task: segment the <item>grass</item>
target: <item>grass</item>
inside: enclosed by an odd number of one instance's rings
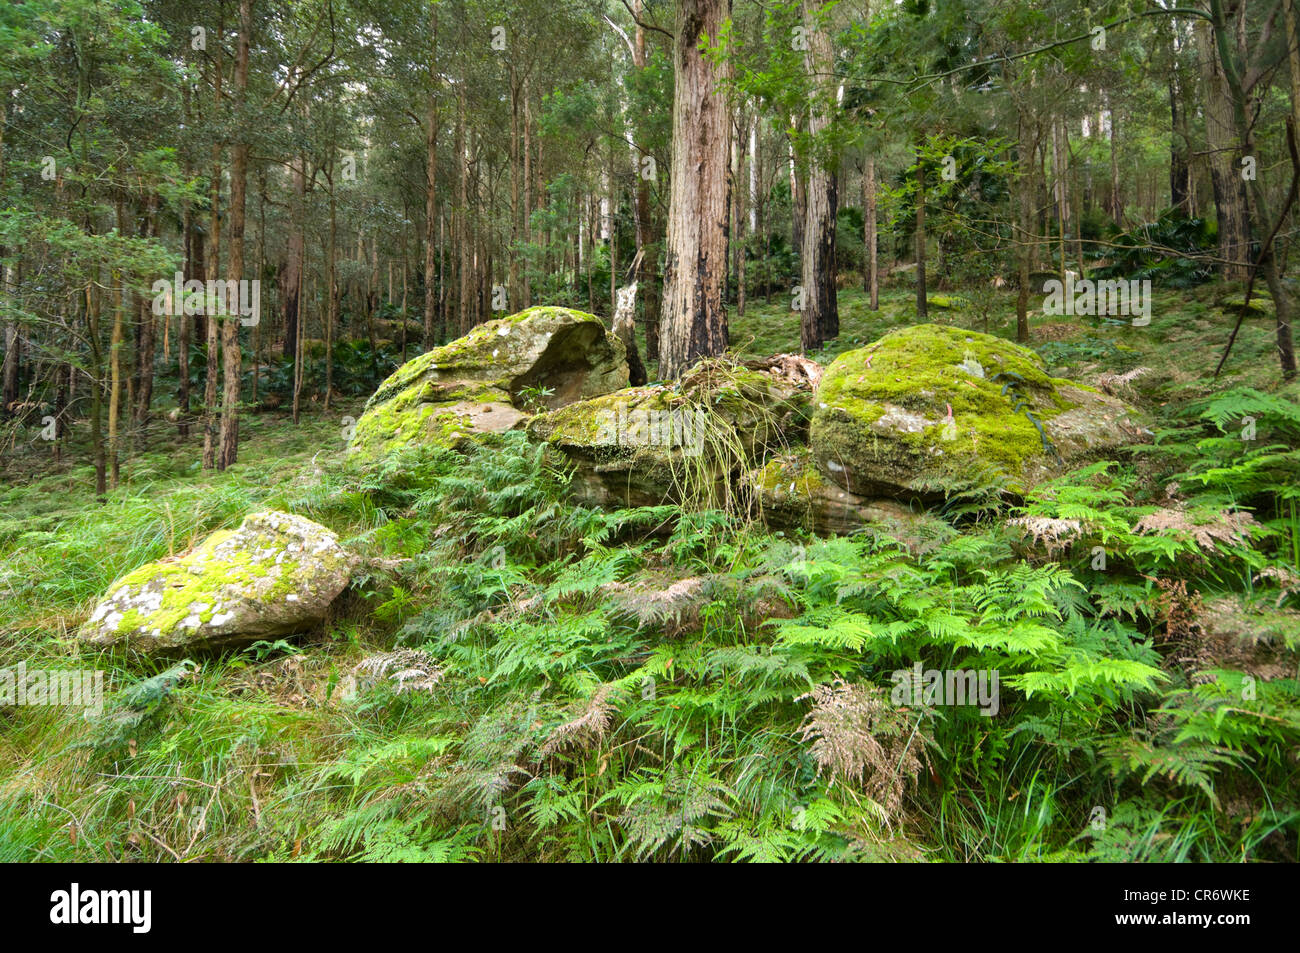
[[[713,511],[684,514],[668,506],[604,515],[566,502],[563,477],[512,438],[462,457],[441,453],[398,458],[377,471],[357,471],[343,461],[342,416],[359,414],[349,404],[328,416],[308,411],[298,428],[277,414],[246,417],[240,463],[220,475],[197,469],[198,441],[176,442],[166,425],[154,425],[144,450],[124,465],[122,485],[97,503],[85,465],[51,465],[46,447],[21,452],[0,491],[0,667],[104,669],[109,704],[99,719],[61,708],[0,708],[0,860],[899,859],[962,861],[1295,859],[1300,818],[1286,732],[1216,778],[1219,807],[1199,789],[1163,777],[1105,770],[1094,750],[1147,724],[1151,711],[1182,696],[1110,687],[1085,704],[1062,692],[1011,699],[996,730],[976,716],[928,719],[930,763],[895,813],[830,777],[800,740],[808,687],[840,676],[884,685],[902,647],[873,644],[845,613],[902,624],[930,589],[946,603],[934,626],[955,625],[957,591],[992,571],[1047,573],[1041,555],[1015,556],[998,516],[954,517],[946,534],[915,557],[877,537],[827,542],[766,532]],[[322,521],[363,554],[387,559],[389,568],[366,570],[326,625],[302,637],[203,659],[181,671],[144,658],[86,653],[71,636],[110,581],[268,506]],[[1143,366],[1132,396],[1172,424],[1187,401],[1250,377],[1257,387],[1276,389],[1268,321],[1245,325],[1223,382],[1207,380],[1232,321],[1207,297],[1158,294],[1149,328],[1035,318],[1036,346],[1055,373],[1087,378]],[[1052,606],[1085,627],[1051,626],[1072,652],[1095,652],[1096,626],[1115,624],[1125,651],[1150,660],[1165,629],[1156,610],[1118,622],[1053,588]],[[889,291],[877,313],[856,289],[841,294],[842,337],[816,356],[822,362],[915,319],[909,293]],[[401,646],[428,652],[441,674],[436,690],[408,693],[357,677],[358,662]],[[791,312],[754,305],[732,323],[732,342],[747,356],[797,350],[798,328]],[[1251,554],[1201,560],[1187,552],[1157,572],[1184,572],[1201,587],[1250,584]],[[1277,525],[1289,534],[1256,543],[1258,558],[1296,568],[1294,501],[1278,501]],[[908,648],[972,666],[996,663],[933,634]],[[1267,715],[1242,730],[1292,720],[1284,682],[1263,687]],[[1114,554],[1113,589],[1158,571]],[[990,331],[1013,337],[1014,307],[1001,307]],[[968,311],[937,310],[930,319],[964,325]],[[1072,554],[1074,577],[1086,580],[1086,555]],[[74,440],[64,461],[85,460],[87,448]],[[1092,828],[1094,808],[1105,807],[1105,826]]]

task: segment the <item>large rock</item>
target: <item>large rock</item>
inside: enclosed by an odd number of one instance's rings
[[[572,485],[577,500],[604,507],[655,505],[667,502],[724,505],[738,487],[738,477],[790,442],[805,440],[817,365],[798,356],[780,355],[746,365],[709,361],[696,366],[672,386],[660,384],[622,390],[535,416],[528,424],[528,434],[561,452],[576,468]]]
[[[836,485],[856,495],[930,498],[942,495],[943,486],[1001,473],[1010,490],[1021,492],[1080,463],[1145,438],[1142,423],[1130,405],[1085,386],[1049,376],[1035,352],[994,336],[926,323],[894,331],[868,347],[841,354],[824,373],[817,395],[809,442],[819,467]]]
[[[309,628],[324,618],[327,608],[347,585],[357,561],[330,530],[300,516],[272,511],[248,516],[237,530],[216,532],[188,554],[147,564],[116,580],[81,629],[78,637],[95,646],[128,648],[144,652],[217,649]]]
[[[533,411],[556,408],[628,386],[628,369],[624,347],[594,315],[562,308],[537,307],[478,326],[467,335],[408,361],[380,385],[356,425],[350,449],[363,457],[377,457],[402,446],[422,442],[452,447],[478,433],[502,431],[521,427]]]
[[[803,528],[819,535],[848,534],[866,525],[875,524],[905,532],[918,522],[919,516],[902,503],[889,499],[868,499],[852,493],[826,479],[814,462],[808,447],[802,446],[770,458],[767,462],[744,475],[743,484],[757,493],[764,522],[769,526],[786,529]]]

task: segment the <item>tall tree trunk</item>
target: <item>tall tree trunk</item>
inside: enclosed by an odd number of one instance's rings
[[[915,238],[916,276],[916,307],[918,318],[922,320],[928,318],[928,309],[926,279],[926,260],[927,244],[925,218],[926,202],[926,182],[924,165],[919,150],[916,157]]]
[[[534,192],[533,188],[532,137],[532,115],[530,101],[529,79],[525,78],[522,85],[523,108],[523,234],[525,243],[531,248],[532,241],[531,216]],[[527,258],[525,259],[522,286],[521,307],[525,309],[531,307],[531,296],[530,277]]]
[[[1034,152],[1036,147],[1029,139],[1028,124],[1022,116],[1018,126],[1018,148],[1021,170],[1019,187],[1018,230],[1017,242],[1018,290],[1016,310],[1017,318],[1017,329],[1016,340],[1021,343],[1029,342],[1028,305],[1030,290],[1031,263],[1034,245],[1034,199],[1036,192]]]
[[[1287,210],[1279,210],[1277,221],[1270,221],[1272,207],[1257,176],[1249,180],[1250,200],[1244,203],[1244,239],[1261,243],[1258,267],[1262,270],[1275,307],[1276,346],[1283,378],[1290,381],[1298,374],[1291,324],[1291,302],[1279,268],[1276,242],[1267,240],[1275,237],[1282,224],[1281,217]],[[1221,0],[1210,0],[1217,63],[1227,94],[1235,136],[1241,156],[1258,156],[1253,125],[1248,115],[1248,92],[1244,85],[1238,60],[1234,57],[1228,23]],[[1245,36],[1239,33],[1236,37],[1237,56],[1244,60],[1246,55]],[[1296,124],[1292,120],[1288,123],[1287,136],[1294,137],[1297,133]]]
[[[1170,113],[1170,207],[1187,213],[1190,185],[1189,147],[1186,111],[1183,101],[1182,76],[1180,65],[1180,45],[1178,41],[1178,22],[1172,18],[1167,26],[1169,41],[1170,69],[1167,83]]]
[[[660,338],[660,377],[675,378],[699,358],[722,355],[728,343],[727,315],[722,294],[726,275],[728,157],[730,121],[721,88],[729,75],[727,64],[706,58],[700,49],[701,36],[717,37],[730,12],[730,0],[678,0],[674,60],[675,84],[673,106],[672,164],[667,239],[667,258]]]
[[[177,365],[178,379],[177,402],[177,423],[178,435],[182,438],[188,438],[190,433],[190,354],[195,319],[180,302],[178,321],[178,342]],[[190,202],[185,202],[182,215],[182,228],[185,238],[186,252],[183,275],[185,281],[200,279],[205,273],[202,261],[203,251],[201,236],[193,221],[193,212]]]
[[[1202,97],[1209,166],[1218,223],[1218,251],[1220,259],[1220,274],[1227,280],[1245,280],[1249,272],[1250,251],[1246,191],[1237,157],[1236,125],[1231,96],[1215,44],[1216,27],[1199,19],[1196,28],[1200,46]]]
[[[149,420],[151,409],[156,351],[156,317],[153,313],[148,299],[141,295],[136,295],[139,333],[137,355],[137,369],[138,379],[134,409],[135,425],[143,431]],[[158,230],[157,210],[159,196],[150,194],[142,222],[143,237],[157,238]]]
[[[834,95],[827,82],[833,71],[833,53],[829,33],[825,23],[819,21],[819,9],[814,0],[803,0],[804,21],[809,27],[804,58],[811,92],[807,126],[814,146],[807,165],[806,214],[803,224],[801,260],[804,307],[801,323],[801,343],[805,353],[821,348],[825,342],[838,336],[839,324],[836,288],[835,255],[837,200],[836,170],[819,159],[822,144],[817,142],[831,123]]]
[[[878,230],[877,217],[878,202],[875,157],[867,158],[864,176],[864,240],[867,260],[864,264],[867,286],[870,296],[870,310],[879,310]]]
[[[239,9],[240,24],[234,74],[238,138],[232,147],[230,229],[230,250],[228,268],[228,285],[237,301],[243,298],[238,286],[244,281],[246,201],[249,148],[245,135],[248,119],[244,112],[247,91],[252,17],[252,0],[240,0]],[[222,329],[222,345],[224,372],[218,468],[223,470],[236,463],[238,443],[238,417],[241,392],[242,360],[239,337],[241,323],[240,310],[237,306],[232,314],[226,314]],[[253,302],[251,293],[249,299],[260,318],[260,302]]]
[[[457,212],[459,224],[457,243],[459,250],[458,335],[468,334],[471,312],[470,291],[471,233],[470,218],[468,212],[468,187],[469,169],[468,146],[466,130],[466,112],[465,79],[458,82],[456,135],[456,149],[459,172],[457,188]]]
[[[646,345],[646,363],[659,360],[659,332],[660,308],[658,280],[658,265],[660,238],[650,207],[650,184],[638,163],[636,179],[636,203],[638,251],[641,255],[636,276],[639,292],[643,299],[643,317]],[[647,64],[645,32],[640,22],[643,0],[633,0],[633,12],[637,22],[633,44],[633,65],[638,70],[644,70]]]
[[[99,295],[95,292],[93,284],[88,283],[85,289],[87,323],[91,354],[91,431],[92,453],[95,469],[96,496],[102,500],[107,491],[107,468],[102,426],[103,404],[103,356],[100,344]]]
[[[1110,178],[1110,211],[1112,219],[1117,227],[1122,227],[1123,217],[1123,202],[1120,192],[1120,181],[1118,155],[1118,116],[1113,103],[1108,97]]]
[[[329,412],[333,387],[332,353],[339,294],[336,265],[337,241],[336,186],[333,175],[333,162],[331,162],[329,181],[330,187],[328,245],[326,252],[327,268],[326,292],[327,296],[325,327],[324,331],[325,389],[323,408]]]
[[[298,331],[304,248],[305,244],[306,162],[305,155],[298,154],[290,160],[291,176],[293,183],[293,203],[291,207],[285,265],[282,271],[281,300],[283,304],[284,341],[283,352],[286,358],[294,360],[299,337]]]
[[[430,91],[426,112],[425,145],[426,150],[424,287],[425,291],[423,322],[423,347],[427,351],[441,335],[441,331],[435,336],[438,297],[435,292],[435,271],[437,264],[437,250],[434,239],[436,208],[438,106],[437,97],[440,81],[437,64],[437,8],[435,4],[431,14],[431,38],[429,72]]]
[[[122,375],[121,357],[124,346],[124,323],[127,292],[123,275],[118,269],[111,271],[115,298],[110,342],[109,363],[110,382],[108,416],[108,438],[109,488],[116,489],[119,482],[120,456],[120,430]],[[119,235],[126,235],[123,201],[120,197],[117,203],[117,229]]]
[[[202,465],[204,469],[216,468],[219,446],[218,390],[219,358],[219,309],[205,294],[204,307],[207,352],[204,398],[204,439]],[[220,257],[221,235],[220,198],[222,149],[218,141],[211,146],[210,221],[209,254],[207,264],[207,278],[211,283],[220,279]],[[220,42],[216,48],[213,78],[214,96],[213,119],[221,115],[223,71]],[[219,23],[219,35],[224,34],[224,21]]]

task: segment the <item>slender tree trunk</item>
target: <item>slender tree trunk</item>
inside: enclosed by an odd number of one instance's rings
[[[674,47],[674,82],[672,164],[667,241],[667,259],[660,339],[660,376],[674,379],[701,357],[722,355],[728,343],[727,316],[722,295],[726,271],[727,222],[726,218],[730,121],[721,87],[728,77],[728,65],[706,58],[699,48],[702,35],[717,37],[730,12],[730,0],[679,0]]]
[[[1187,212],[1190,184],[1190,172],[1188,155],[1187,120],[1183,103],[1182,80],[1179,60],[1180,52],[1177,36],[1177,21],[1168,23],[1170,67],[1167,85],[1170,113],[1170,166],[1169,175],[1171,208]]]
[[[1117,227],[1122,227],[1124,205],[1120,191],[1120,181],[1118,155],[1119,150],[1118,139],[1118,115],[1112,102],[1110,102],[1109,115],[1109,147],[1110,169],[1110,211],[1112,219]]]
[[[529,83],[526,77],[522,85],[523,109],[523,230],[524,240],[531,250],[532,241],[531,216],[534,191],[533,187],[532,140],[532,119]],[[525,309],[531,307],[531,292],[528,262],[525,259],[522,287],[521,307]]]
[[[328,244],[326,255],[327,263],[327,298],[324,340],[325,344],[325,391],[323,407],[327,412],[330,408],[333,386],[332,352],[339,296],[336,268],[337,221],[336,202],[336,190],[333,176],[334,168],[331,160]]]
[[[472,230],[470,223],[468,196],[469,162],[466,126],[466,99],[463,78],[458,84],[456,138],[456,149],[459,172],[457,191],[459,230],[457,241],[459,249],[458,335],[468,334],[471,313],[469,295],[471,274]]]
[[[1017,238],[1018,250],[1017,261],[1018,269],[1017,324],[1016,340],[1021,343],[1029,342],[1028,305],[1030,290],[1031,259],[1033,254],[1034,202],[1036,191],[1034,154],[1035,146],[1029,139],[1028,125],[1023,116],[1019,123],[1018,148],[1021,170],[1019,185],[1018,234]]]
[[[99,307],[99,295],[95,293],[93,285],[88,283],[85,290],[86,311],[91,353],[91,438],[95,472],[96,496],[102,500],[107,490],[107,466],[102,421],[103,407],[103,357],[100,342]]]
[[[110,341],[109,360],[110,382],[108,416],[108,437],[109,489],[116,489],[119,482],[120,456],[120,428],[122,377],[121,357],[124,345],[124,324],[127,291],[121,271],[113,270],[111,274],[115,295],[115,303]],[[117,226],[119,235],[126,235],[124,216],[123,200],[119,199],[117,205]]]
[[[293,157],[290,162],[293,185],[293,203],[291,208],[285,265],[282,271],[281,299],[283,303],[284,339],[283,352],[286,358],[295,359],[297,345],[300,338],[298,331],[304,248],[305,244],[306,158],[301,154]]]
[[[218,383],[220,346],[219,341],[220,308],[205,295],[204,306],[207,354],[207,361],[204,396],[204,441],[202,463],[204,469],[216,468],[219,446]],[[220,266],[221,223],[220,212],[221,159],[222,152],[220,142],[214,142],[211,148],[211,158],[209,254],[207,265],[207,279],[213,283],[221,278]],[[222,70],[221,45],[217,44],[213,77],[214,95],[214,118],[220,115],[222,104]],[[224,33],[224,22],[219,25],[219,35]]]
[[[237,109],[239,138],[232,148],[230,228],[230,251],[228,267],[228,287],[236,289],[230,293],[237,303],[243,297],[238,288],[244,280],[247,177],[249,146],[243,134],[248,120],[244,113],[248,81],[249,55],[252,24],[252,0],[240,0],[239,9],[240,28],[238,37],[234,80]],[[239,307],[235,307],[232,314],[226,314],[222,329],[222,345],[224,372],[218,468],[223,470],[236,463],[238,443],[238,418],[241,393],[242,359],[239,337],[241,322]],[[253,310],[261,308],[258,301]]]
[[[879,289],[877,217],[878,202],[875,157],[867,159],[864,181],[864,237],[867,260],[865,269],[867,286],[870,296],[870,310],[879,310]]]
[[[440,85],[437,63],[437,8],[435,4],[431,16],[431,41],[429,74],[430,90],[426,113],[425,144],[426,150],[424,287],[425,291],[423,322],[423,346],[426,351],[434,345],[438,298],[435,289],[435,271],[437,263],[437,250],[434,239],[436,210],[437,154],[437,137],[439,121],[437,96]]]
[[[915,213],[916,299],[916,307],[918,318],[924,321],[928,316],[927,290],[926,283],[926,258],[927,244],[925,218],[926,202],[926,177],[921,155],[918,150],[915,170],[916,186]]]
[[[646,363],[659,360],[659,313],[658,277],[659,237],[651,211],[650,198],[650,184],[638,163],[636,178],[637,249],[641,256],[637,270],[636,279],[643,302],[643,317],[646,345]],[[638,70],[644,70],[647,64],[645,32],[639,22],[636,26],[633,42],[633,65]],[[636,20],[640,20],[644,0],[633,0],[633,10]]]

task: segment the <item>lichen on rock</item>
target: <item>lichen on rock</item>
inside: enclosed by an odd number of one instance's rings
[[[215,649],[302,630],[322,620],[328,607],[348,584],[357,560],[328,529],[300,516],[274,511],[251,514],[236,530],[215,532],[189,553],[143,565],[114,582],[79,632],[79,638],[98,647],[123,647],[144,652]]]
[[[480,434],[520,428],[536,408],[552,409],[628,386],[628,369],[624,347],[594,315],[559,307],[537,307],[475,327],[469,334],[408,361],[379,386],[357,423],[349,450],[361,458],[375,458],[406,445],[424,443],[453,447]]]
[[[780,355],[764,361],[739,364],[724,360],[702,361],[673,383],[625,389],[538,415],[528,423],[528,434],[561,452],[576,468],[572,486],[578,499],[590,504],[636,506],[670,502],[721,506],[735,497],[736,478],[770,455],[806,438],[813,381],[797,356]]]
[[[821,470],[840,487],[862,496],[924,496],[934,484],[990,472],[1002,473],[1010,490],[1022,491],[1060,473],[1078,461],[1143,439],[1142,425],[1133,409],[1122,401],[1047,374],[1040,358],[1031,350],[993,336],[951,327],[926,324],[895,330],[868,347],[841,354],[825,372],[817,395],[809,441]]]

